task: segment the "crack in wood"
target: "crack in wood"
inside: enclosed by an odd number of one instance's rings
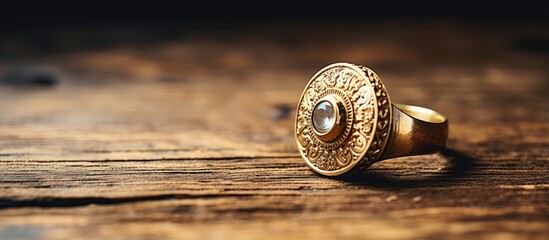
[[[177,200],[186,199],[204,199],[227,198],[232,198],[234,197],[239,198],[255,196],[252,194],[201,194],[197,195],[185,194],[163,194],[161,195],[147,196],[125,197],[116,198],[96,197],[65,198],[54,197],[40,198],[29,200],[21,200],[4,198],[0,198],[0,209],[23,208],[28,207],[51,208],[60,208],[75,207],[91,205],[106,205],[123,204],[140,202],[155,201]]]
[[[69,162],[86,162],[90,163],[117,162],[144,162],[167,161],[175,161],[198,160],[249,160],[272,159],[283,159],[300,158],[300,155],[286,155],[282,156],[242,156],[220,157],[195,157],[173,158],[162,158],[140,159],[133,158],[131,159],[109,159],[87,160],[42,160],[34,159],[24,160],[27,162],[46,163],[50,163],[54,162],[58,163]],[[1,160],[0,158],[0,162],[21,162],[21,160]]]

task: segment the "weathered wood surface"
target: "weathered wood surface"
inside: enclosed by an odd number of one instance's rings
[[[515,26],[447,24],[360,24],[338,25],[305,23],[296,25],[247,26],[222,30],[189,30],[165,40],[124,43],[138,34],[155,34],[149,30],[127,30],[128,37],[108,38],[110,32],[93,31],[46,35],[54,43],[50,52],[40,52],[22,39],[6,37],[0,40],[0,69],[2,73],[26,70],[14,69],[16,62],[49,67],[58,83],[49,87],[10,83],[0,88],[0,239],[272,239],[363,238],[386,239],[450,238],[469,239],[547,239],[549,235],[549,70],[547,26]],[[408,157],[378,163],[362,175],[345,179],[324,178],[311,172],[296,152],[293,134],[294,109],[302,89],[310,77],[323,66],[336,61],[346,61],[371,66],[383,80],[393,101],[429,107],[446,114],[450,121],[449,150],[444,154]],[[114,44],[91,48],[94,37]],[[27,55],[15,55],[14,42],[18,43],[18,53],[28,51]],[[333,36],[319,32],[333,30]],[[74,45],[60,44],[69,41]]]

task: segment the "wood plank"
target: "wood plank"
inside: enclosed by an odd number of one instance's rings
[[[523,38],[547,38],[544,26],[477,26],[456,24],[415,26],[393,23],[328,25],[336,34],[327,40],[320,31],[328,26],[304,24],[237,27],[223,31],[193,30],[191,37],[170,41],[151,42],[144,46],[114,47],[73,51],[57,49],[58,54],[36,56],[25,61],[52,68],[59,82],[51,87],[5,85],[0,90],[0,239],[180,239],[228,238],[247,239],[377,238],[382,239],[453,238],[489,239],[545,239],[549,234],[549,109],[547,55],[526,51],[520,44]],[[306,81],[321,67],[339,59],[369,65],[381,76],[393,101],[429,107],[444,113],[450,120],[449,149],[442,154],[408,157],[378,163],[361,175],[345,178],[326,178],[313,173],[296,152],[293,134],[295,106]],[[14,71],[13,60],[0,57],[0,73]],[[80,32],[85,36],[93,37],[93,32]]]

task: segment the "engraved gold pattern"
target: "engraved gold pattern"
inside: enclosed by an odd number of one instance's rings
[[[382,83],[377,75],[371,70],[365,67],[346,63],[335,63],[321,70],[311,79],[303,93],[297,109],[295,131],[296,129],[296,140],[301,154],[307,163],[316,171],[325,175],[340,175],[353,169],[353,172],[367,167],[377,160],[384,148],[388,138],[391,121],[391,111],[389,98]],[[344,100],[345,110],[345,128],[337,138],[329,142],[322,141],[313,133],[311,121],[313,108],[320,99],[329,94],[337,95]]]

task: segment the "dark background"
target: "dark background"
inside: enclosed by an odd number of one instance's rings
[[[202,1],[194,1],[185,3],[167,4],[162,2],[132,3],[117,2],[103,3],[92,2],[82,3],[3,3],[0,12],[1,25],[6,29],[16,30],[22,27],[91,26],[114,25],[184,26],[191,27],[197,24],[211,24],[215,25],[257,23],[303,21],[453,21],[462,21],[482,23],[525,24],[546,23],[549,19],[545,6],[540,3],[531,3],[527,1],[513,2],[512,4],[471,1],[439,2],[440,3],[391,2],[329,3],[299,4],[295,2],[259,3],[250,3],[228,2],[218,3]]]
[[[199,32],[227,36],[251,32],[260,29],[269,29],[276,32],[277,37],[289,39],[303,31],[305,27],[315,26],[322,30],[322,26],[343,27],[350,24],[374,26],[389,23],[398,30],[402,29],[399,25],[417,25],[418,30],[422,28],[422,24],[438,23],[477,27],[481,29],[493,29],[505,33],[507,27],[546,26],[549,22],[549,17],[543,4],[520,1],[509,4],[469,1],[430,3],[375,1],[377,2],[342,3],[336,2],[325,4],[319,3],[299,4],[295,2],[257,3],[225,2],[219,3],[200,1],[170,4],[162,2],[139,3],[135,2],[75,2],[35,3],[30,2],[16,3],[3,3],[0,9],[0,58],[15,61],[23,60],[41,55],[86,49],[101,49],[120,46],[143,46],[159,41],[182,40]],[[544,53],[549,51],[549,41],[542,32],[539,36],[530,36],[520,37],[514,46],[526,51]],[[78,35],[77,39],[64,38],[67,34]]]

